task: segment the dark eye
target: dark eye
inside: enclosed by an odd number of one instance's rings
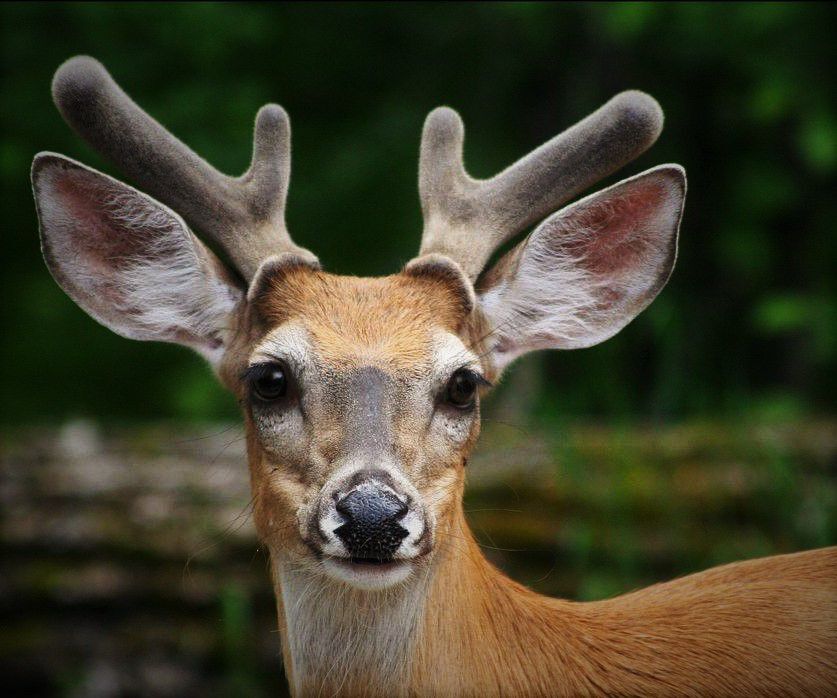
[[[285,370],[280,364],[272,363],[255,366],[251,368],[250,382],[252,390],[256,397],[264,401],[274,401],[284,396],[287,391],[287,378]]]
[[[468,409],[474,405],[477,388],[478,378],[472,371],[466,370],[457,370],[450,379],[446,391],[445,398],[448,403],[461,409]]]

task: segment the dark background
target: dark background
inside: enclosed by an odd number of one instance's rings
[[[458,108],[467,126],[466,160],[474,176],[490,176],[626,88],[641,88],[658,98],[668,119],[659,143],[613,180],[669,160],[687,167],[689,190],[676,272],[660,299],[616,340],[583,352],[549,353],[522,361],[509,375],[530,369],[538,375],[529,406],[542,416],[678,419],[700,415],[783,417],[831,410],[837,383],[833,369],[837,344],[835,286],[837,127],[835,99],[835,8],[829,4],[565,4],[248,5],[244,4],[28,4],[3,5],[3,146],[0,164],[4,199],[2,338],[3,423],[55,421],[82,414],[111,420],[233,417],[236,409],[199,361],[181,348],[125,342],[86,317],[58,290],[40,259],[27,169],[35,152],[52,149],[119,176],[65,127],[51,101],[48,87],[55,68],[69,56],[85,52],[98,58],[141,105],[222,171],[238,175],[249,163],[252,121],[261,103],[279,101],[292,116],[294,156],[287,218],[296,240],[315,251],[330,271],[355,274],[392,274],[417,251],[421,227],[416,174],[420,129],[427,111],[442,103]]]
[[[238,175],[249,163],[253,115],[263,102],[279,101],[292,116],[294,156],[287,218],[296,241],[317,253],[329,271],[352,274],[391,274],[417,252],[421,225],[416,187],[420,127],[428,111],[441,103],[457,108],[467,124],[466,163],[474,176],[490,176],[625,89],[637,87],[657,97],[667,116],[659,144],[601,186],[663,162],[679,162],[687,168],[689,184],[677,269],[656,302],[617,337],[591,350],[534,354],[515,363],[486,407],[483,438],[469,467],[468,516],[489,557],[516,579],[543,593],[595,600],[728,561],[831,544],[837,541],[837,423],[835,411],[837,158],[836,11],[832,4],[178,4],[1,4],[2,76],[0,171],[3,207],[0,366],[0,675],[7,691],[30,695],[274,695],[283,690],[273,597],[250,519],[249,495],[238,410],[201,360],[180,347],[125,341],[91,321],[53,283],[40,257],[28,170],[36,151],[55,150],[119,177],[71,132],[52,105],[49,88],[53,72],[64,59],[83,52],[97,57],[137,102],[222,171]]]

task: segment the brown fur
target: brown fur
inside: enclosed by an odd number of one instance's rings
[[[791,695],[825,696],[834,694],[837,667],[837,550],[833,548],[730,564],[602,602],[574,603],[539,596],[506,578],[484,559],[460,514],[458,525],[462,542],[449,547],[437,575],[414,665],[410,693],[416,695],[567,695],[689,695],[698,696]]]
[[[318,348],[318,360],[338,366],[357,361],[359,346],[364,348],[363,360],[388,363],[393,369],[416,370],[427,355],[427,329],[439,326],[455,332],[464,324],[456,293],[444,279],[398,275],[371,279],[333,275],[304,266],[294,266],[267,282],[267,290],[247,311],[220,371],[222,381],[236,392],[240,392],[238,376],[246,365],[253,344],[269,330],[293,319],[301,319],[312,334]]]
[[[476,437],[477,426],[471,440],[444,465],[439,510],[439,533],[434,552],[419,573],[429,580],[422,619],[412,643],[412,655],[404,657],[404,683],[382,685],[373,666],[357,666],[338,676],[317,675],[299,682],[303,693],[354,695],[696,695],[828,695],[834,691],[837,664],[837,548],[732,564],[597,603],[575,603],[539,596],[505,577],[484,559],[466,524],[461,505],[465,471],[462,465]],[[477,313],[463,323],[450,288],[442,281],[399,275],[377,279],[339,277],[299,267],[279,279],[257,306],[261,321],[269,328],[291,321],[302,322],[314,339],[318,359],[338,370],[368,362],[379,363],[392,371],[411,371],[427,363],[427,333],[438,325],[459,333],[466,345],[478,345],[486,329]],[[257,524],[277,558],[299,538],[289,514],[308,483],[290,487],[293,476],[268,486],[264,478],[265,467],[286,468],[263,454],[250,426],[249,441]],[[282,637],[295,630],[287,627],[279,580],[275,580]],[[405,428],[397,440],[415,442],[415,429]],[[293,678],[294,665],[284,641],[285,668]],[[419,488],[425,496],[432,491],[433,481]]]

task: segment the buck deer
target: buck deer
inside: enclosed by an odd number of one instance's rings
[[[45,260],[57,283],[91,316],[124,337],[182,343],[202,354],[243,405],[256,527],[270,554],[286,673],[296,695],[822,695],[837,693],[837,548],[735,563],[600,602],[578,603],[542,597],[508,579],[484,558],[466,523],[462,502],[467,459],[479,433],[479,400],[512,360],[533,349],[589,347],[616,334],[651,302],[673,271],[686,186],[682,167],[660,165],[560,209],[576,195],[635,158],[658,138],[664,117],[657,103],[643,92],[626,92],[491,179],[473,180],[462,166],[463,126],[457,113],[445,107],[432,111],[424,124],[418,180],[425,225],[419,255],[395,275],[370,280],[322,272],[316,256],[293,243],[283,222],[290,167],[289,118],[278,105],[266,105],[256,116],[252,166],[237,180],[218,173],[139,108],[91,57],[75,57],[59,67],[53,82],[53,96],[64,118],[87,142],[122,169],[146,194],[64,156],[40,152],[33,162],[32,177]],[[537,222],[537,228],[483,274],[496,248]],[[198,231],[230,260],[228,268],[190,230]]]

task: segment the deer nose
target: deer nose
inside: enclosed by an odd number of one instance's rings
[[[383,561],[391,559],[403,539],[408,536],[408,532],[399,522],[408,513],[408,506],[390,489],[381,487],[375,483],[364,483],[344,496],[336,502],[336,510],[346,522],[333,531],[344,544],[352,558],[374,561]]]

